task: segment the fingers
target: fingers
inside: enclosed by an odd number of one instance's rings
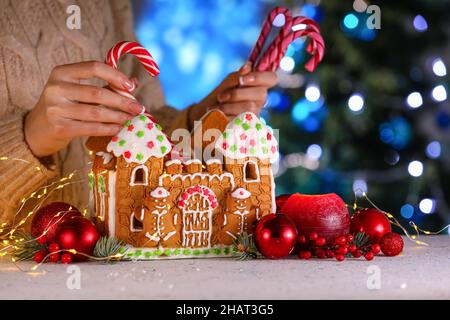
[[[239,84],[242,86],[259,86],[263,87],[270,88],[276,85],[278,81],[276,74],[273,72],[252,72],[247,74],[239,76]]]
[[[136,115],[141,113],[144,107],[135,100],[125,97],[108,89],[93,86],[69,83],[60,83],[57,89],[61,90],[64,97],[72,101],[77,101],[92,104],[97,104],[102,105]]]
[[[245,88],[239,87],[241,88],[234,88],[223,92],[219,94],[218,99],[219,103],[230,103],[248,101],[253,101],[258,105],[262,105],[265,103],[267,96],[267,92],[266,88],[262,87],[243,87]]]
[[[93,122],[110,123],[122,125],[128,120],[132,120],[133,116],[127,113],[110,109],[103,106],[77,103],[73,103],[73,104],[60,108],[60,114],[63,118],[75,120]]]
[[[254,101],[244,101],[246,102],[229,103],[223,104],[218,107],[218,108],[228,116],[236,116],[244,112],[251,112],[258,115],[261,110],[261,107],[257,105]]]
[[[135,86],[132,80],[131,80],[121,72],[114,68],[106,64],[96,61],[87,61],[89,62],[84,62],[65,65],[54,68],[50,77],[54,80],[64,81],[78,83],[80,80],[92,78],[96,78],[101,79],[114,86],[120,88],[127,90],[133,90]]]
[[[122,126],[117,124],[110,124],[94,122],[88,122],[73,120],[66,120],[65,126],[64,135],[68,137],[85,136],[112,136],[116,134],[121,130]]]

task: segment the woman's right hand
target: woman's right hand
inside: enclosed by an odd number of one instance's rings
[[[125,97],[109,89],[90,85],[80,84],[80,81],[95,78],[101,79],[119,88],[129,90],[136,86],[134,81],[129,79],[121,72],[101,62],[93,61],[58,66],[53,69],[38,102],[30,113],[26,116],[24,126],[25,139],[34,155],[38,158],[51,155],[67,146],[73,138],[84,136],[111,136],[117,133],[122,127],[124,122],[132,118],[143,110],[143,106],[135,100]]]

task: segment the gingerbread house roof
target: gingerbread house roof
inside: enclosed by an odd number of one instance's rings
[[[278,144],[272,132],[261,121],[256,115],[250,112],[246,112],[239,115],[228,124],[223,133],[217,140],[216,144],[216,148],[220,150],[223,155],[231,159],[242,159],[248,157],[253,157],[261,159],[268,159],[273,162],[278,158]]]
[[[162,130],[161,126],[155,122],[151,116],[147,114],[142,114],[126,122],[123,129],[115,136],[111,138],[111,140],[107,146],[107,151],[113,153],[116,157],[123,156],[128,163],[135,163],[144,164],[151,156],[161,158],[168,154],[172,149],[172,145]]]

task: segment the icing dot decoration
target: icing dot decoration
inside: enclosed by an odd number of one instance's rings
[[[180,196],[180,200],[178,202],[178,207],[180,208],[184,208],[188,199],[195,194],[201,194],[206,197],[206,198],[209,202],[212,209],[213,209],[217,208],[218,204],[218,203],[213,191],[207,187],[198,185],[187,188]]]
[[[217,139],[216,148],[220,150],[224,156],[233,159],[242,159],[249,156],[261,159],[268,159],[273,162],[277,159],[278,147],[278,143],[271,132],[259,119],[256,115],[250,112],[245,112],[238,116],[229,123],[221,136]]]
[[[113,153],[116,157],[123,156],[128,163],[133,163],[144,164],[151,156],[161,158],[168,154],[172,149],[171,143],[162,131],[160,126],[154,122],[150,115],[146,114],[142,114],[126,122],[124,127],[109,143],[106,150]]]

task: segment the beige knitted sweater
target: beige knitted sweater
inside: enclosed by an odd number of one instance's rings
[[[93,60],[103,61],[107,50],[120,40],[135,40],[130,2],[125,0],[0,0],[0,159],[0,200],[0,223],[11,221],[23,198],[42,187],[77,170],[77,174],[72,180],[78,182],[56,191],[46,201],[60,200],[68,202],[82,210],[88,206],[89,198],[89,190],[86,177],[89,170],[89,154],[84,145],[86,138],[73,140],[67,148],[54,155],[53,166],[44,165],[41,159],[35,158],[24,141],[23,126],[24,115],[35,106],[52,69],[57,65]],[[188,108],[183,112],[164,106],[164,99],[158,80],[148,76],[137,60],[131,57],[121,60],[120,68],[125,74],[139,78],[140,86],[136,95],[138,99],[159,122],[165,128],[188,127]],[[81,30],[69,30],[66,25],[67,7],[75,3],[81,8]],[[34,199],[22,212],[27,214],[29,206],[36,203]],[[5,160],[4,157],[20,160]],[[105,85],[97,81],[97,85]]]

